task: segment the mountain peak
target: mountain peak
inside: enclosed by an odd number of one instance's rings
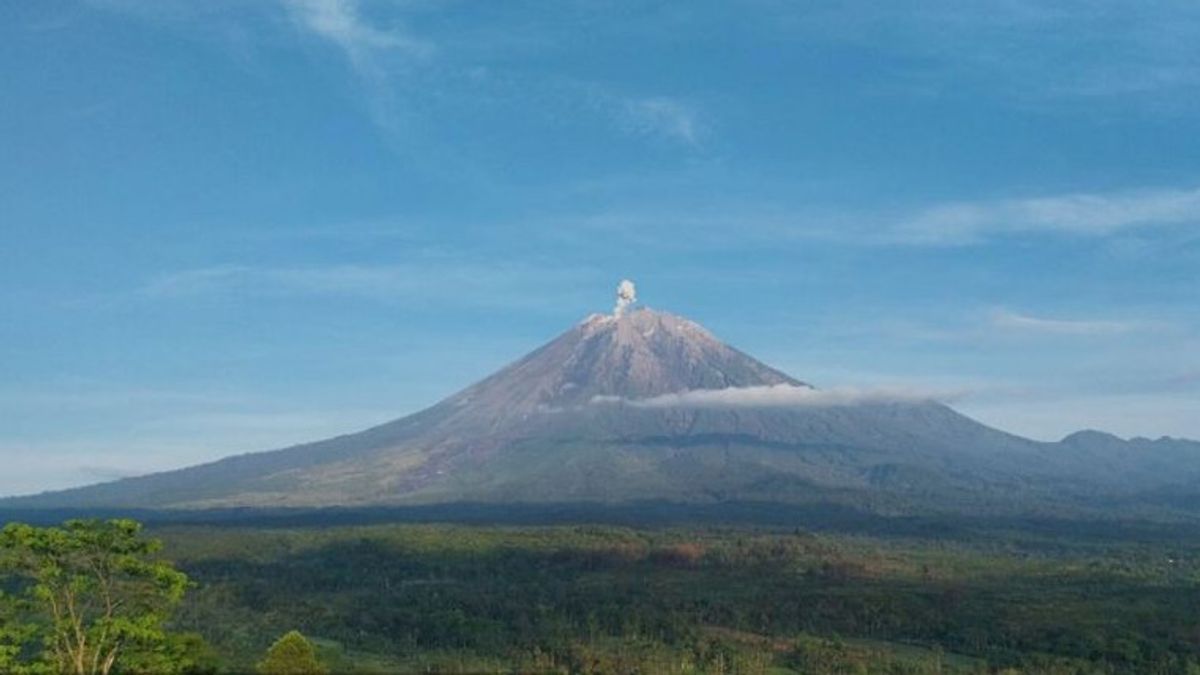
[[[578,325],[586,332],[593,334],[609,331],[613,332],[615,338],[624,343],[637,341],[638,336],[648,339],[654,336],[660,330],[683,339],[703,340],[717,342],[716,338],[700,324],[675,314],[645,307],[638,308],[611,315],[591,314]]]
[[[586,405],[598,396],[637,399],[700,389],[717,389],[803,383],[725,344],[697,323],[671,313],[641,307],[607,315],[593,314],[554,340],[455,397],[476,406],[494,401],[498,418],[520,416],[540,410]]]

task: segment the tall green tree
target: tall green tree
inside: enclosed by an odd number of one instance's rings
[[[40,654],[31,655],[28,640],[31,636],[29,624],[16,622],[16,633],[0,646],[0,656],[32,669],[38,662],[58,672],[79,675],[109,675],[124,661],[144,662],[148,656],[170,652],[173,639],[163,625],[182,598],[188,583],[187,577],[157,555],[160,543],[142,536],[140,523],[124,520],[71,520],[58,527],[41,528],[13,522],[0,530],[0,571],[10,578],[7,583],[22,588],[28,607],[22,614],[36,626],[42,640]],[[163,670],[173,670],[171,663],[162,663]]]
[[[0,673],[23,675],[50,672],[49,664],[29,657],[37,648],[38,627],[28,620],[28,602],[0,591]]]
[[[315,648],[312,643],[298,631],[293,630],[283,636],[272,645],[263,660],[256,666],[260,675],[324,675],[328,671],[317,657]]]

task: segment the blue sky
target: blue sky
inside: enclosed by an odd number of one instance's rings
[[[0,3],[0,456],[0,495],[63,487],[344,433],[420,409],[518,357],[592,312],[610,309],[617,280],[635,278],[644,304],[688,315],[731,343],[817,386],[882,386],[934,393],[991,425],[1047,440],[1087,426],[1129,435],[1200,437],[1200,9],[1193,1],[791,2],[460,2],[452,0],[42,0]]]

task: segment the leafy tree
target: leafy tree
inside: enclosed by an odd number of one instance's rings
[[[257,666],[258,672],[263,675],[323,675],[328,671],[317,657],[315,648],[311,642],[298,631],[292,630],[277,641],[271,646],[263,660]]]
[[[220,671],[220,661],[217,655],[199,634],[192,633],[167,634],[167,639],[156,645],[151,649],[144,649],[128,653],[118,666],[120,672],[132,675],[160,675],[164,674],[191,675],[213,675]]]
[[[29,616],[42,638],[41,650],[31,655],[28,646],[31,636],[28,624],[15,623],[16,629],[0,631],[0,659],[9,659],[16,670],[18,660],[29,670],[41,666],[76,675],[106,675],[123,663],[144,662],[156,653],[168,653],[173,641],[163,624],[181,599],[188,582],[186,576],[155,556],[161,544],[141,536],[141,524],[131,520],[71,520],[58,527],[41,528],[13,522],[0,530],[0,570],[18,579],[7,582],[23,590]],[[155,672],[179,672],[182,668],[159,660]],[[0,671],[9,667],[0,660]]]
[[[0,591],[0,672],[21,675],[49,672],[50,667],[47,663],[32,662],[27,658],[30,651],[34,649],[37,636],[37,626],[26,620],[28,602]]]

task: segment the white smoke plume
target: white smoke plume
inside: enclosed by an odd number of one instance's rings
[[[625,279],[620,282],[617,288],[617,298],[613,313],[615,317],[620,318],[630,306],[636,302],[636,289],[635,285],[632,281]]]

